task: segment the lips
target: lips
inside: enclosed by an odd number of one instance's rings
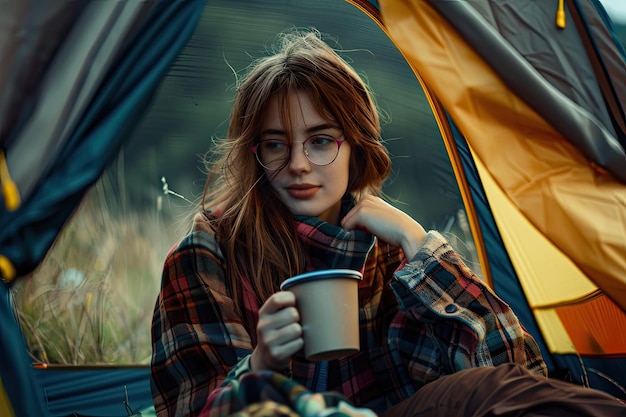
[[[293,198],[300,199],[307,199],[312,197],[321,187],[316,185],[308,184],[294,184],[287,187],[286,188],[287,193]]]

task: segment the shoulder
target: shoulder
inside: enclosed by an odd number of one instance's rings
[[[200,212],[194,216],[191,228],[187,234],[170,250],[170,254],[190,251],[205,250],[221,255],[222,251],[218,242],[211,223],[212,217],[211,215],[205,212]]]
[[[211,224],[211,215],[204,212],[201,212],[194,216],[193,223],[190,230],[169,252],[165,261],[165,269],[176,270],[176,275],[186,275],[191,274],[205,276],[222,276],[225,262],[223,252],[216,238],[215,233]]]

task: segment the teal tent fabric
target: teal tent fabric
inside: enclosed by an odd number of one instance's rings
[[[153,406],[149,380],[150,370],[148,366],[143,367],[98,367],[100,368],[77,367],[38,369],[34,371],[35,378],[39,381],[44,390],[45,399],[51,417],[61,417],[76,414],[95,416],[126,416],[130,413],[148,409]]]
[[[129,39],[127,49],[99,87],[98,95],[93,99],[44,177],[35,187],[29,197],[18,210],[10,212],[0,207],[0,253],[11,261],[20,277],[33,270],[43,258],[57,234],[91,185],[95,183],[107,165],[116,155],[150,101],[157,86],[193,32],[205,2],[197,0],[176,2],[160,1],[154,5],[149,18],[141,29],[136,32],[136,39]],[[10,154],[11,142],[5,153]]]
[[[32,364],[25,341],[22,337],[22,333],[11,308],[9,291],[7,286],[0,282],[0,357],[4,359],[0,360],[0,375],[1,381],[16,416],[48,416],[41,387],[34,377]]]
[[[204,0],[195,0],[171,2],[164,0],[153,3],[141,26],[134,29],[132,38],[127,39],[120,59],[102,79],[97,94],[89,104],[48,170],[16,211],[7,211],[3,204],[0,210],[0,253],[11,261],[19,276],[29,273],[40,263],[59,232],[90,186],[94,184],[110,161],[115,157],[150,101],[160,82],[193,32],[205,4]],[[2,282],[0,286],[0,341],[0,352],[5,359],[0,362],[0,376],[16,416],[48,416],[40,395],[42,391],[33,378],[31,361],[19,328],[11,311],[8,283]],[[2,138],[5,154],[10,155],[12,142]],[[16,117],[16,121],[29,116],[27,106],[23,115]]]

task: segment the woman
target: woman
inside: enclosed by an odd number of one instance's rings
[[[229,415],[244,409],[264,415],[314,414],[310,405],[295,404],[296,393],[323,393],[320,407],[358,408],[388,415],[477,415],[490,405],[515,412],[529,407],[529,397],[520,396],[518,387],[530,386],[538,409],[557,404],[562,416],[561,398],[581,388],[549,381],[537,344],[522,326],[512,311],[469,270],[437,231],[426,232],[418,222],[378,197],[392,163],[382,142],[376,107],[365,83],[314,31],[283,34],[276,53],[256,62],[239,84],[227,135],[206,185],[203,211],[196,216],[192,230],[167,256],[153,323],[152,387],[157,415]],[[282,281],[302,272],[330,267],[356,269],[364,274],[359,286],[361,352],[329,362],[309,362],[302,355],[302,331],[293,293],[278,290]],[[618,401],[596,391],[585,390],[581,416],[587,406],[619,411]],[[258,411],[265,404],[274,404],[265,411]],[[281,383],[294,389],[281,391]]]

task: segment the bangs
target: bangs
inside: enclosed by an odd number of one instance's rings
[[[293,143],[292,130],[293,132],[292,108],[299,108],[300,104],[298,98],[298,94],[305,94],[311,102],[315,111],[326,120],[338,124],[342,131],[344,130],[344,122],[334,114],[331,109],[335,103],[330,103],[324,96],[320,89],[315,86],[310,84],[304,85],[293,77],[287,83],[283,83],[281,88],[276,91],[268,100],[276,99],[279,110],[279,115],[280,121],[290,143]],[[266,104],[265,109],[269,108]]]

